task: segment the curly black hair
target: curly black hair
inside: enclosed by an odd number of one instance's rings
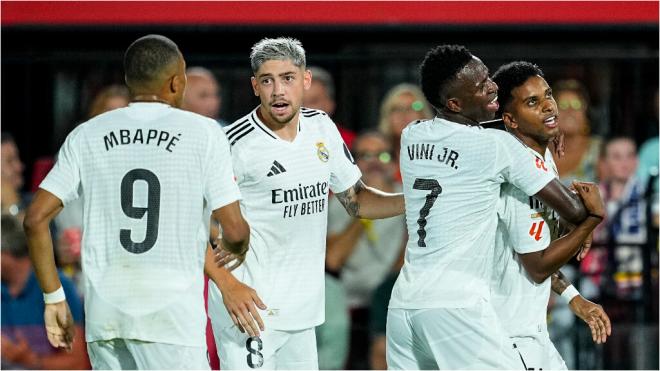
[[[544,77],[542,70],[536,65],[532,63],[524,61],[515,61],[501,66],[493,75],[493,80],[498,86],[498,94],[499,108],[496,115],[497,117],[501,117],[507,105],[511,103],[512,99],[512,90],[524,84],[530,77],[537,76]]]
[[[461,45],[439,45],[428,52],[425,57],[420,66],[420,84],[423,92],[427,100],[438,110],[445,105],[440,99],[442,93],[447,83],[451,82],[458,72],[471,61],[473,56],[467,48]]]

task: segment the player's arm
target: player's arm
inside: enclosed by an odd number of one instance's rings
[[[237,200],[231,203],[213,211],[213,218],[220,224],[222,232],[221,247],[228,252],[239,255],[243,255],[247,252],[249,240],[249,235],[250,231],[249,226],[241,214],[240,207]]]
[[[259,336],[260,330],[264,332],[265,326],[256,308],[264,310],[267,308],[254,289],[241,282],[232,275],[229,269],[224,268],[225,264],[224,259],[231,256],[229,259],[236,259],[236,256],[228,253],[220,248],[213,249],[209,244],[207,251],[205,262],[205,272],[216,285],[222,294],[223,302],[233,322],[241,332],[247,332],[251,336]]]
[[[549,207],[556,211],[561,217],[572,224],[577,225],[584,221],[587,218],[588,212],[585,206],[578,195],[572,192],[557,179],[554,179],[540,190],[534,197],[540,200]]]
[[[578,183],[576,186],[579,195],[583,200],[589,211],[587,217],[583,222],[579,223],[575,229],[566,235],[551,242],[546,249],[530,253],[519,254],[520,260],[532,279],[538,283],[544,282],[551,274],[555,272],[575,255],[582,245],[584,241],[591,233],[596,226],[602,221],[604,214],[604,206],[597,186],[592,183]]]
[[[593,341],[598,344],[605,343],[607,339],[607,336],[611,335],[611,322],[601,305],[592,302],[583,297],[579,293],[562,273],[561,271],[557,271],[550,276],[552,281],[551,285],[553,292],[567,299],[571,310],[574,314],[583,320],[589,327],[591,331]]]
[[[387,193],[366,185],[359,179],[355,184],[343,192],[335,194],[338,200],[342,203],[348,214],[354,217],[370,219],[381,219],[403,214],[405,210],[404,198],[402,193]]]
[[[30,256],[38,282],[43,292],[51,296],[46,301],[44,319],[48,338],[52,346],[71,349],[72,344],[75,333],[75,328],[72,315],[64,297],[64,292],[58,274],[53,251],[53,244],[49,228],[50,221],[63,209],[62,201],[50,192],[40,189],[36,193],[33,200],[27,210],[24,225]]]

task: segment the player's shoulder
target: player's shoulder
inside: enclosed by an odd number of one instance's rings
[[[320,110],[302,107],[300,113],[300,131],[317,132],[324,136],[335,138],[341,138],[336,123],[332,120],[328,114]]]
[[[321,110],[308,108],[304,107],[301,107],[301,116],[307,119],[310,119],[314,117],[318,117],[318,119],[323,119],[324,117],[329,119],[329,117],[327,113]]]
[[[259,128],[256,116],[256,111],[254,110],[230,124],[222,128],[228,140],[231,147],[241,146],[255,138],[255,130]]]
[[[302,126],[309,126],[313,128],[325,129],[330,128],[336,128],[334,121],[330,118],[328,114],[321,110],[301,107],[300,114],[300,122]]]
[[[196,124],[199,123],[200,129],[203,130],[213,130],[221,128],[220,124],[214,120],[208,117],[192,112],[181,109],[176,108],[171,112],[187,124],[190,123]]]
[[[404,133],[409,136],[429,130],[430,130],[434,120],[432,119],[425,119],[421,120],[416,120],[409,123],[405,126],[401,134],[404,135]]]
[[[498,129],[492,128],[488,128],[480,130],[476,132],[488,140],[490,140],[496,144],[502,144],[506,148],[513,148],[509,146],[512,146],[515,148],[522,148],[523,146],[517,138],[512,134],[505,130]]]

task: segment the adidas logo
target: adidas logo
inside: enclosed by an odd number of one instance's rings
[[[267,175],[269,177],[282,173],[286,172],[285,168],[278,162],[276,161],[274,161],[271,167],[271,169]]]

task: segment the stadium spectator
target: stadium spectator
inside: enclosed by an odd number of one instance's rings
[[[24,165],[21,161],[19,151],[12,135],[6,132],[1,132],[1,193],[1,204],[2,214],[10,214],[16,216],[21,220],[24,216],[24,210],[29,202],[30,196],[22,192],[24,180],[23,173]]]
[[[565,155],[556,159],[559,175],[563,184],[570,185],[573,180],[595,182],[599,179],[598,168],[598,159],[603,139],[597,136],[592,136],[589,120],[589,95],[583,84],[575,79],[557,81],[552,85],[553,93],[558,105],[559,113],[559,124],[564,137]]]
[[[601,189],[607,208],[607,216],[604,224],[595,237],[596,241],[609,245],[608,252],[608,267],[604,270],[608,275],[603,283],[607,285],[611,283],[614,285],[605,289],[615,290],[609,293],[622,300],[641,300],[642,274],[642,248],[647,239],[645,185],[636,175],[638,160],[634,139],[626,137],[614,137],[606,141],[603,150],[603,163],[608,175],[600,184]]]
[[[351,218],[337,199],[333,197],[329,199],[328,214],[328,230],[326,260],[326,271],[338,277],[346,293],[351,316],[350,350],[347,369],[365,369],[369,367],[368,359],[370,338],[369,333],[369,310],[373,293],[376,288],[385,278],[392,268],[403,247],[406,234],[404,215],[386,219],[372,220]],[[401,184],[395,181],[396,166],[394,162],[389,141],[380,132],[366,132],[358,136],[354,141],[353,156],[362,174],[362,180],[368,185],[387,192],[401,192]],[[327,295],[328,300],[334,300]]]
[[[1,349],[3,369],[85,369],[89,367],[82,328],[83,312],[82,304],[72,282],[59,271],[58,274],[65,292],[68,298],[76,329],[76,334],[71,352],[51,347],[44,331],[44,307],[43,296],[29,258],[26,238],[18,220],[14,216],[3,214],[1,220],[1,256],[2,294],[1,307],[2,317],[1,330],[2,334]]]
[[[222,126],[226,126],[228,123],[220,118],[221,106],[222,102],[221,95],[221,87],[214,75],[211,71],[203,67],[197,66],[186,69],[188,80],[182,108],[187,110],[215,120]]]
[[[335,86],[333,77],[328,71],[320,67],[310,65],[309,69],[312,74],[312,82],[309,88],[305,93],[303,100],[303,106],[307,108],[317,109],[327,113],[334,121],[336,108]],[[342,138],[350,150],[356,135],[353,131],[347,128],[340,123],[335,122]]]
[[[100,114],[119,108],[126,107],[130,101],[129,91],[124,85],[109,85],[100,90],[96,95],[90,105],[88,112],[87,119],[90,119]]]
[[[407,83],[402,83],[391,88],[385,95],[380,105],[378,129],[382,133],[387,137],[392,148],[393,158],[397,168],[395,175],[397,180],[401,182],[401,175],[399,169],[401,134],[404,128],[410,123],[416,120],[423,120],[433,118],[433,112],[431,107],[421,91],[417,86]]]

